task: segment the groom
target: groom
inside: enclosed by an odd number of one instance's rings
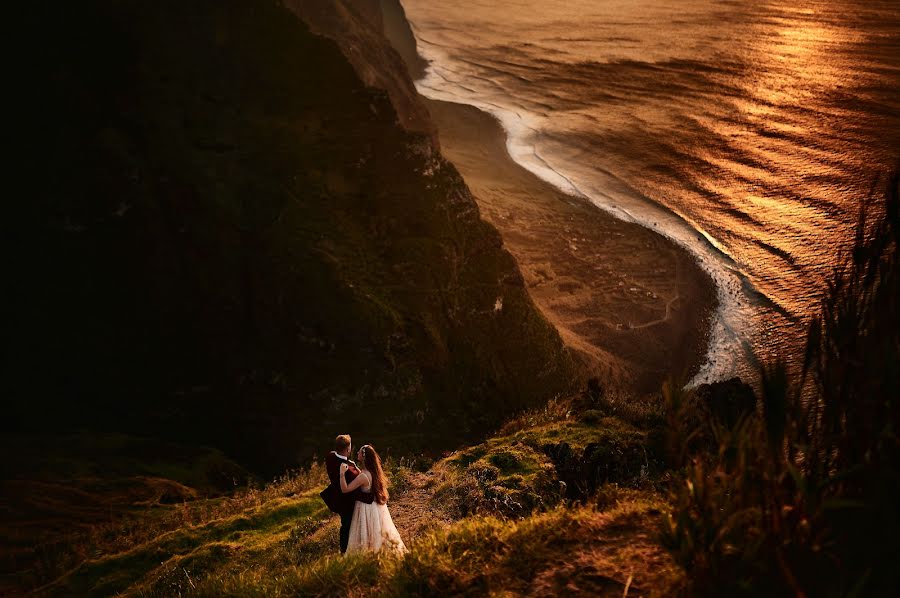
[[[351,453],[351,437],[347,435],[338,435],[335,440],[335,450],[326,455],[325,464],[330,483],[320,494],[327,507],[333,512],[339,514],[341,518],[340,537],[340,550],[342,554],[346,552],[349,538],[351,524],[356,501],[371,503],[374,499],[374,493],[363,493],[358,490],[345,494],[341,490],[339,478],[341,465],[346,462],[349,466],[344,478],[348,484],[358,476],[360,472],[355,463],[348,458]]]

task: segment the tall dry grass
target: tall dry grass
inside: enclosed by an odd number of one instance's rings
[[[683,480],[674,493],[675,509],[664,525],[663,540],[686,572],[697,595],[889,596],[900,586],[900,465],[900,255],[900,174],[893,174],[888,181],[883,210],[873,224],[866,216],[877,204],[864,204],[854,245],[831,276],[819,316],[810,323],[802,369],[794,375],[781,363],[760,369],[760,410],[729,428],[707,424],[705,429],[672,429],[670,448],[675,462],[686,463]],[[718,449],[710,456],[691,454],[689,446],[698,433],[712,436]],[[688,400],[680,396],[671,402],[675,411],[682,409]],[[686,421],[683,413],[672,420]]]

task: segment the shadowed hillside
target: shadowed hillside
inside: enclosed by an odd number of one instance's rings
[[[113,430],[216,446],[257,470],[271,473],[325,448],[338,425],[391,447],[401,438],[405,450],[449,445],[493,425],[507,412],[541,402],[570,386],[574,371],[555,331],[536,313],[517,268],[494,229],[480,220],[477,208],[456,170],[433,151],[429,135],[404,130],[386,92],[365,86],[333,41],[312,35],[293,13],[267,0],[94,2],[29,9],[28,22],[42,35],[21,81],[18,173],[28,194],[10,205],[4,219],[8,254],[14,256],[4,317],[7,353],[1,378],[11,413],[4,426],[20,430]]]

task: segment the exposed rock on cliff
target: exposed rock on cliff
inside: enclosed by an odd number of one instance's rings
[[[325,36],[335,41],[364,84],[387,91],[403,127],[410,131],[427,133],[436,143],[436,129],[417,93],[403,59],[393,48],[385,35],[385,24],[380,0],[287,0],[286,5],[303,19],[314,33]],[[395,23],[396,13],[390,12],[391,24]]]
[[[418,54],[417,42],[400,0],[380,0],[384,33],[391,44],[406,64],[411,77],[416,80],[424,76],[428,63]]]

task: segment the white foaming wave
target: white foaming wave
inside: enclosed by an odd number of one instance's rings
[[[724,379],[746,371],[755,361],[750,342],[752,323],[750,305],[753,300],[749,291],[758,292],[726,249],[700,225],[685,215],[656,203],[632,190],[627,192],[598,189],[586,181],[578,181],[581,194],[597,207],[623,220],[636,223],[669,239],[684,248],[696,259],[700,266],[713,279],[719,305],[713,316],[709,333],[709,344],[703,365],[687,386],[689,387]]]
[[[418,92],[430,99],[470,105],[490,114],[496,118],[507,133],[506,145],[508,153],[518,163],[541,178],[567,193],[581,197],[585,197],[564,175],[550,167],[544,160],[537,155],[534,144],[530,142],[531,137],[539,133],[537,126],[538,117],[521,109],[508,108],[476,96],[474,90],[454,80],[456,73],[440,66],[442,61],[433,59],[431,55],[441,53],[434,49],[432,52],[422,52],[429,63],[424,77],[415,82]]]
[[[720,243],[700,226],[687,217],[644,198],[592,188],[590,183],[577,181],[575,175],[564,173],[564,166],[557,166],[539,154],[534,140],[540,135],[539,123],[541,118],[519,107],[504,106],[486,97],[479,97],[476,91],[458,81],[462,76],[445,66],[453,63],[443,51],[419,38],[419,51],[429,63],[423,78],[415,82],[419,93],[430,99],[471,105],[494,116],[505,130],[507,151],[515,162],[567,194],[586,199],[599,208],[622,220],[639,224],[669,239],[688,250],[711,277],[715,285],[718,302],[709,333],[709,344],[704,363],[687,387],[729,378],[755,360],[750,347],[751,320],[744,305],[749,305],[750,300],[744,288],[752,285]]]

